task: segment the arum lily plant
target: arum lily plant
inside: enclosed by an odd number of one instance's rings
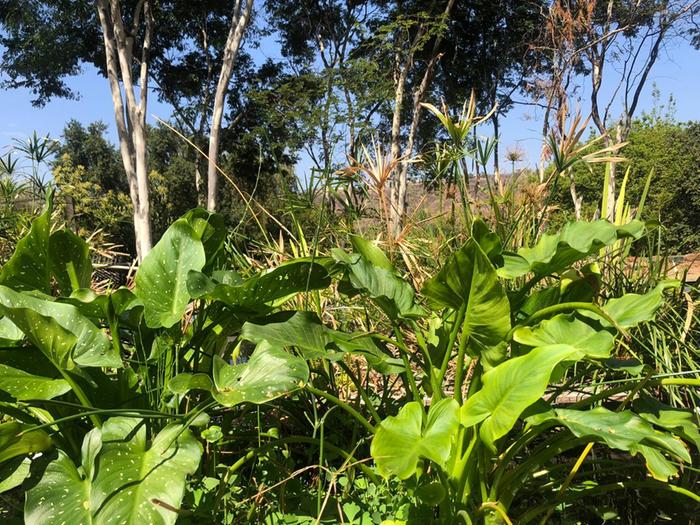
[[[414,523],[529,523],[546,520],[579,497],[630,488],[670,491],[697,502],[700,497],[673,482],[700,443],[696,414],[663,404],[665,387],[698,384],[695,379],[657,378],[648,368],[616,358],[636,326],[649,321],[678,283],[665,281],[644,295],[602,296],[595,260],[604,248],[645,234],[641,221],[616,226],[606,221],[570,223],[556,235],[544,235],[536,245],[509,254],[481,220],[474,220],[470,238],[417,293],[375,244],[356,236],[351,238],[352,252],[335,247],[328,257],[301,258],[244,278],[221,255],[226,232],[220,216],[195,209],[175,222],[138,268],[133,289],[122,287],[100,295],[90,290],[91,264],[87,244],[69,230],[51,228],[51,194],[46,208],[0,272],[0,410],[6,421],[0,425],[0,492],[24,486],[26,523],[173,523],[192,512],[183,508],[188,476],[206,476],[217,506],[236,472],[266,449],[291,443],[322,444],[323,437],[258,432],[259,446],[242,449],[223,469],[209,470],[210,445],[233,433],[232,419],[267,404],[289,419],[312,402],[312,412],[334,404],[348,415],[356,444],[349,448],[333,444],[321,445],[362,470],[369,480],[398,479],[412,496],[407,515],[385,516]],[[636,458],[649,475],[606,484],[578,485],[594,446]],[[357,331],[330,324],[324,306],[332,298],[349,307],[360,303],[368,315]],[[350,383],[353,396],[337,385]]]

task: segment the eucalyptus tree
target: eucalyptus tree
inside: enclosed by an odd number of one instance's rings
[[[215,26],[217,33],[234,31],[231,39],[212,38],[217,47],[215,52],[207,43],[209,79],[214,79],[219,69],[218,108],[223,107],[231,67],[240,43],[241,27],[246,27],[251,7],[235,2],[169,0],[158,2],[151,0],[101,0],[76,2],[65,0],[1,0],[0,5],[0,26],[3,30],[0,40],[4,50],[1,66],[3,87],[29,88],[35,96],[33,103],[40,106],[54,97],[76,98],[80,96],[67,84],[67,78],[79,74],[85,64],[93,65],[109,82],[119,140],[119,147],[132,201],[137,255],[141,260],[152,246],[151,238],[146,119],[149,93],[157,86],[165,93],[172,91],[166,84],[174,79],[169,63],[185,56],[202,36],[203,27]],[[204,103],[202,111],[209,111],[210,103]]]

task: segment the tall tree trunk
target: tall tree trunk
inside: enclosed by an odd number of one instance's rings
[[[574,207],[575,217],[577,221],[581,219],[582,211],[582,205],[583,197],[578,196],[577,189],[575,181],[573,172],[569,170],[570,186],[570,193]]]
[[[214,99],[213,109],[208,152],[207,189],[207,210],[216,211],[218,203],[218,182],[219,176],[217,168],[221,127],[224,110],[224,106],[229,84],[245,30],[248,24],[254,0],[236,0],[232,16],[231,24],[224,51],[223,59]]]
[[[406,81],[412,55],[402,63],[397,53],[396,61],[395,88],[395,93],[391,132],[391,160],[398,159],[400,155],[401,108],[402,109]],[[395,173],[390,181],[389,227],[393,237],[395,237],[400,233],[401,223],[401,213],[399,203],[399,197],[400,173]]]
[[[442,34],[438,34],[434,42],[430,60],[428,62],[420,84],[413,94],[413,113],[402,161],[395,192],[392,193],[392,208],[395,214],[393,218],[394,235],[398,234],[408,207],[407,196],[407,182],[409,165],[420,120],[422,109],[421,105],[430,83],[436,65],[442,55],[439,51],[442,40]],[[447,20],[455,3],[455,0],[449,1],[442,15]],[[405,82],[411,62],[407,62],[403,82]],[[392,139],[398,139],[398,131],[394,135],[394,128],[392,124]],[[397,115],[396,103],[399,99],[395,100],[394,119]],[[403,85],[400,98],[401,103],[403,98]],[[392,140],[392,157],[394,150],[394,140]],[[396,151],[398,157],[398,141]],[[400,114],[400,105],[397,110]]]
[[[101,25],[105,47],[107,76],[109,81],[120,145],[120,150],[129,187],[133,208],[135,241],[138,260],[142,261],[152,247],[150,217],[145,119],[147,106],[149,50],[152,36],[153,24],[149,0],[141,0],[137,5],[134,15],[133,29],[129,35],[125,30],[118,0],[97,0],[98,13]],[[140,59],[139,80],[140,96],[138,102],[134,89],[134,82],[132,77],[134,36],[139,29],[142,16],[145,27]],[[123,85],[123,94],[119,82]]]

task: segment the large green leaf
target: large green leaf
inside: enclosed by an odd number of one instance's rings
[[[349,254],[338,248],[332,250],[332,256],[347,272],[350,286],[356,291],[367,294],[382,310],[391,319],[409,319],[421,317],[425,311],[416,303],[414,290],[411,285],[399,276],[384,253],[370,242],[358,236],[350,236],[354,252]]]
[[[26,493],[24,517],[26,525],[66,525],[70,524],[91,525],[98,522],[92,517],[91,506],[90,481],[86,480],[70,459],[63,451],[59,450],[58,457],[48,465],[41,478],[40,482]]]
[[[292,355],[278,347],[272,346],[266,343],[261,343],[256,348],[248,362],[244,364],[230,365],[218,357],[214,359],[213,379],[215,390],[212,394],[215,399],[224,406],[231,406],[244,402],[249,402],[258,404],[266,402],[303,387],[308,380],[309,370],[305,360],[300,357]]]
[[[146,427],[138,418],[118,417],[107,420],[101,429],[94,429],[86,435],[82,449],[82,467],[77,468],[63,452],[59,452],[59,457],[49,464],[44,475],[37,485],[27,492],[25,507],[25,523],[46,525],[61,524],[104,524],[123,523],[174,524],[178,516],[172,509],[180,506],[184,493],[186,477],[194,473],[200,462],[201,446],[189,430],[179,425],[169,425],[156,436],[149,447],[147,442]]]
[[[648,396],[642,396],[634,400],[633,405],[634,411],[647,421],[659,427],[673,432],[687,440],[693,443],[696,448],[700,451],[700,431],[698,427],[700,424],[700,417],[689,410],[678,409],[660,402],[656,399]]]
[[[293,294],[313,290],[326,288],[330,283],[330,278],[326,269],[321,265],[310,260],[300,259],[283,264],[271,270],[260,273],[242,281],[238,284],[231,284],[227,282],[217,282],[200,272],[190,272],[188,282],[188,288],[193,297],[218,301],[238,310],[255,313],[265,313],[270,311],[272,302],[286,299]]]
[[[47,377],[32,374],[19,369],[8,366],[4,364],[0,364],[0,390],[8,393],[18,400],[39,399],[50,399],[62,395],[70,390],[69,384],[63,379]]]
[[[649,321],[653,319],[656,312],[664,303],[664,290],[671,288],[678,288],[681,284],[677,281],[663,281],[650,291],[643,295],[637,294],[626,294],[619,298],[614,298],[607,301],[604,306],[604,310],[621,326],[625,328],[633,327],[642,322]]]
[[[25,293],[19,293],[0,285],[0,313],[4,315],[23,331],[26,337],[38,348],[57,366],[63,369],[71,369],[76,365],[82,367],[94,366],[121,367],[121,358],[110,342],[106,334],[81,314],[74,306],[36,297]]]
[[[279,347],[296,347],[306,359],[322,359],[339,360],[347,352],[364,355],[369,365],[383,373],[398,373],[403,370],[400,360],[391,358],[381,351],[369,335],[348,333],[331,329],[323,325],[315,313],[304,311],[281,312],[259,321],[244,323],[241,332],[241,338],[257,343],[264,341]]]
[[[19,240],[12,256],[4,265],[0,271],[0,284],[18,290],[38,290],[47,294],[51,292],[51,276],[49,264],[49,242],[51,209],[52,199],[50,195],[44,212],[32,222],[29,232],[23,238]]]
[[[49,237],[50,268],[63,295],[69,295],[74,290],[90,287],[93,269],[89,248],[84,240],[68,229],[63,229],[55,232]]]
[[[169,328],[180,321],[191,298],[187,288],[187,276],[190,271],[199,271],[205,266],[206,256],[201,239],[190,224],[185,218],[180,218],[171,225],[160,240],[144,259],[135,276],[135,294],[144,303],[144,317],[147,325],[152,328],[162,327]]]
[[[691,463],[691,457],[683,442],[671,434],[654,429],[650,423],[630,411],[614,412],[603,407],[597,407],[589,410],[556,409],[548,419],[553,420],[569,429],[577,437],[589,438],[595,441],[602,442],[611,448],[630,452],[634,454],[641,453],[647,460],[647,465],[652,475],[658,479],[666,480],[675,473],[675,468],[667,462],[657,450],[663,451],[687,463]]]
[[[431,406],[426,417],[420,402],[408,402],[396,416],[390,416],[381,422],[371,443],[371,454],[381,475],[387,477],[394,475],[402,479],[406,479],[415,473],[420,458],[427,458],[444,468],[450,457],[459,424],[459,406],[454,399],[443,399]]]
[[[38,430],[28,431],[32,426],[16,422],[0,423],[0,463],[12,458],[25,455],[44,451],[51,447],[52,443],[50,438],[43,430]]]
[[[258,345],[247,363],[231,365],[218,356],[214,357],[212,379],[204,374],[180,374],[172,379],[169,384],[169,389],[176,393],[183,394],[192,389],[210,390],[214,399],[224,406],[232,406],[245,402],[261,404],[303,387],[308,380],[309,370],[305,360],[301,357],[295,356],[265,341]]]
[[[517,328],[514,332],[513,338],[516,342],[533,347],[558,344],[570,345],[580,352],[594,358],[603,359],[609,357],[614,345],[614,336],[606,330],[597,330],[573,314],[561,314],[544,321],[533,327],[525,326]]]
[[[621,228],[604,220],[589,222],[582,221],[568,223],[555,235],[544,234],[533,248],[520,248],[517,253],[504,253],[504,266],[498,270],[499,276],[511,279],[522,276],[531,272],[540,277],[562,272],[576,262],[588,256],[597,252],[602,248],[614,244],[618,239],[631,237],[637,239],[644,233],[644,224],[639,221],[633,221]]]
[[[482,440],[493,450],[495,441],[509,432],[525,409],[540,399],[545,392],[554,368],[564,361],[582,358],[581,352],[571,345],[559,344],[539,347],[522,356],[510,359],[485,373],[482,378],[483,384],[482,388],[470,397],[461,408],[461,422],[466,428],[481,423],[479,431]]]
[[[453,254],[440,271],[424,285],[422,292],[435,305],[456,310],[465,307],[462,337],[468,337],[467,348],[471,356],[481,356],[486,369],[499,363],[503,358],[503,348],[500,344],[510,329],[510,305],[505,292],[498,279],[495,268],[480,246],[474,239],[470,239],[460,250]]]

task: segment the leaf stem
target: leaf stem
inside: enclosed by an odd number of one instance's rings
[[[372,434],[376,433],[376,428],[365,418],[357,411],[348,404],[331,394],[316,388],[309,384],[306,384],[305,389],[313,394],[324,398],[338,406],[350,414]]]
[[[442,385],[452,353],[452,348],[453,348],[457,338],[466,313],[467,303],[465,302],[457,312],[456,318],[450,334],[440,370],[437,383]]]

